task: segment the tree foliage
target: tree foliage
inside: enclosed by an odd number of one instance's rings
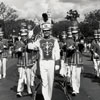
[[[69,10],[69,12],[67,12],[67,16],[65,18],[71,21],[76,20],[78,20],[76,19],[80,16],[78,12],[76,11],[78,10],[71,10],[73,9]]]
[[[66,20],[62,21],[60,21],[54,24],[53,27],[53,35],[57,37],[58,35],[61,36],[62,31],[66,31],[67,33],[68,28],[71,24],[71,22]]]
[[[11,20],[5,21],[5,36],[6,38],[10,38],[11,34],[12,35],[18,36],[19,31],[20,33],[21,23],[25,22],[26,24],[26,29],[29,24],[32,25],[33,29],[35,25],[33,21],[31,20],[21,19],[17,19],[19,20],[13,20],[9,21]]]
[[[100,16],[100,9],[97,9],[99,10],[95,10],[90,12],[86,14],[85,13],[85,17],[84,21],[81,22],[79,26],[80,26],[80,29],[82,33],[83,33],[85,37],[93,37],[94,35],[94,30],[100,28],[99,26]]]
[[[0,4],[0,19],[4,20],[5,21],[10,20],[14,20],[19,17],[18,16],[16,13],[17,11],[14,9],[6,5],[2,2]]]

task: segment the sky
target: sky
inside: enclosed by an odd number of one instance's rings
[[[41,18],[41,16],[43,12],[47,12],[48,8],[51,13],[52,18],[58,20],[64,19],[66,17],[67,13],[70,9],[74,9],[78,11],[80,15],[80,19],[79,17],[78,20],[84,20],[84,14],[85,14],[91,11],[96,9],[100,9],[100,0],[0,0],[1,3],[2,1],[7,5],[14,8],[15,9],[16,9],[19,16],[19,18],[26,18],[28,19]]]

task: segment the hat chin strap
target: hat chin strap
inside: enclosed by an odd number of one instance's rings
[[[45,39],[49,39],[50,37],[50,35],[46,36],[44,36]]]

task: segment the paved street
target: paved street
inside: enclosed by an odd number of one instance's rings
[[[99,78],[95,78],[93,72],[93,64],[91,60],[90,61],[90,56],[87,52],[87,54],[84,54],[84,72],[81,76],[81,83],[80,94],[79,94],[76,96],[72,96],[70,95],[72,99],[73,100],[100,100],[100,80]],[[9,58],[7,64],[7,78],[5,79],[0,80],[0,100],[32,100],[34,99],[28,96],[25,96],[21,98],[17,98],[16,95],[16,91],[17,85],[18,75],[16,63],[17,60],[15,58],[13,59]],[[63,91],[58,87],[59,88],[55,87],[54,89],[53,96],[53,100],[67,100],[65,95]],[[41,98],[41,96],[39,93],[36,100],[41,100],[43,100],[39,98]]]

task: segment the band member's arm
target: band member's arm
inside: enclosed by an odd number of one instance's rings
[[[98,52],[97,48],[98,50],[98,48],[95,47],[94,52],[93,50],[94,58],[98,59],[99,57],[100,59]]]
[[[34,50],[35,49],[39,47],[39,40],[36,40],[38,41],[28,43],[28,49]]]
[[[0,53],[3,52],[3,44],[4,43],[0,42]]]
[[[59,44],[57,40],[55,40],[54,49],[55,61],[55,63],[56,67],[55,65],[56,69],[57,70],[58,70],[60,65],[60,49]]]

